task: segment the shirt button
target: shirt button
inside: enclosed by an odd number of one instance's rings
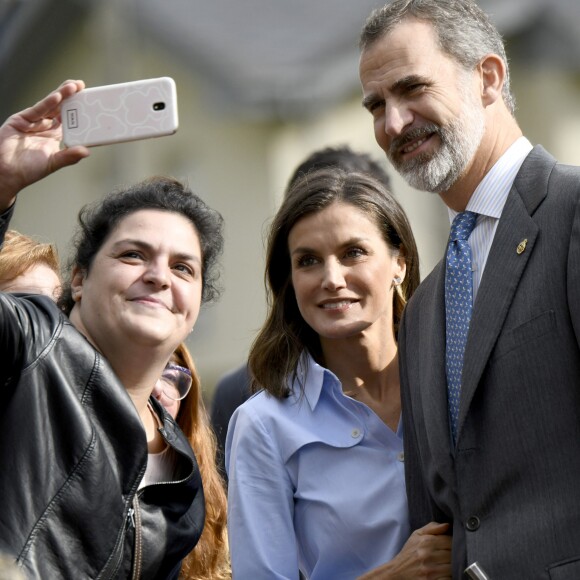
[[[357,438],[359,437],[361,433],[360,430],[355,428],[351,431],[351,435],[353,438]]]
[[[476,531],[480,526],[480,519],[476,516],[471,516],[467,519],[466,524],[466,526],[467,530],[472,531]]]
[[[397,456],[397,460],[400,462],[404,462],[404,452],[399,452]]]

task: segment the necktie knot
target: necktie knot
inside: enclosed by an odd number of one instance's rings
[[[477,217],[477,213],[469,211],[465,211],[456,215],[453,221],[450,232],[450,237],[451,241],[463,240],[467,240],[474,229]]]

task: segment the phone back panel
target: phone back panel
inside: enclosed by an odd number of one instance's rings
[[[178,127],[178,118],[175,82],[169,76],[153,79],[149,79],[85,89],[63,101],[61,108],[61,113],[63,132],[63,141],[66,146],[82,145],[91,146],[122,142],[174,134]]]

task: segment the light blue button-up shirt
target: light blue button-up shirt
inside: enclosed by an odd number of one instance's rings
[[[297,381],[304,381],[305,391],[301,398],[296,382],[291,397],[279,401],[262,390],[238,408],[230,422],[226,445],[226,463],[229,477],[228,512],[228,529],[234,579],[249,580],[298,579],[299,567],[310,580],[350,580],[390,560],[399,552],[410,533],[404,477],[402,426],[395,433],[366,405],[343,394],[340,383],[334,374],[315,363],[309,355],[302,356],[307,372],[299,371]]]

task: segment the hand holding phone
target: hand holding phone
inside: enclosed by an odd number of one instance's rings
[[[63,142],[66,146],[83,145],[87,147],[149,138],[174,134],[178,127],[177,103],[175,81],[169,77],[161,77],[85,89],[64,100],[61,107]]]

